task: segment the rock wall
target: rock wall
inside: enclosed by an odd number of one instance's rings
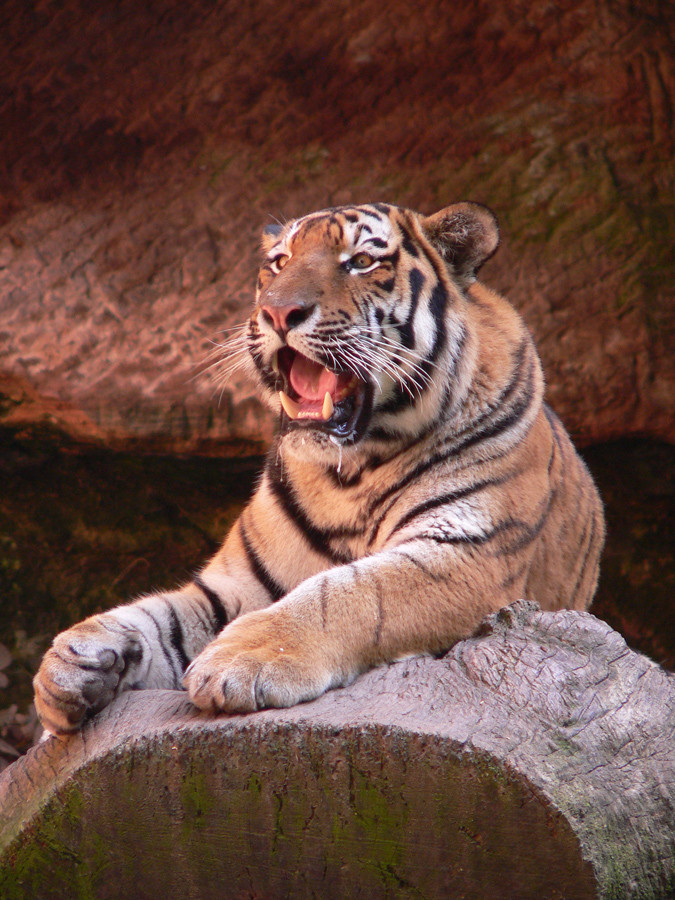
[[[521,0],[504,7],[480,0],[463,4],[312,0],[263,0],[255,4],[175,0],[42,3],[8,0],[1,11],[0,129],[0,370],[44,397],[58,399],[60,419],[112,442],[195,450],[242,438],[267,441],[273,427],[250,385],[236,376],[223,388],[199,373],[215,341],[247,316],[257,262],[258,235],[263,224],[331,204],[381,199],[431,212],[458,198],[476,199],[495,208],[503,227],[503,248],[484,270],[485,281],[508,295],[526,317],[540,345],[549,384],[549,399],[579,439],[587,441],[637,433],[675,440],[675,316],[673,300],[673,135],[675,7],[655,1],[574,0],[561,6]]]

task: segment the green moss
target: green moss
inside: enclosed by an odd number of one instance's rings
[[[217,801],[209,787],[204,773],[193,766],[184,776],[181,783],[180,795],[184,817],[183,824],[184,829],[190,830],[203,828],[207,818]]]
[[[249,778],[245,789],[251,792],[252,796],[259,797],[262,791],[262,783],[260,777],[254,772]]]

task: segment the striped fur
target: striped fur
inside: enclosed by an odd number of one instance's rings
[[[222,371],[248,360],[265,399],[280,415],[281,426],[258,489],[217,554],[191,583],[173,592],[152,595],[82,622],[56,638],[35,679],[36,701],[42,722],[51,732],[68,733],[126,688],[186,686],[195,705],[207,710],[244,711],[295,704],[349,681],[369,667],[411,654],[439,652],[472,633],[485,615],[522,596],[538,601],[544,609],[588,607],[595,588],[604,533],[602,507],[591,479],[556,415],[543,402],[543,376],[535,347],[520,317],[504,299],[474,280],[479,267],[496,248],[499,238],[493,214],[476,204],[456,204],[428,218],[400,208],[377,205],[325,210],[267,231],[254,311],[246,328],[223,351]]]

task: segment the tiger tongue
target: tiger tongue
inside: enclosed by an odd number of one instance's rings
[[[295,354],[289,373],[289,378],[291,386],[301,399],[312,401],[323,401],[327,392],[333,397],[337,391],[338,376],[319,364],[314,362],[298,353]]]

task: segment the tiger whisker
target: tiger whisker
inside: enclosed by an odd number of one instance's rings
[[[368,353],[373,360],[381,364],[387,363],[391,371],[395,373],[396,380],[403,382],[409,379],[419,391],[421,386],[427,386],[431,381],[429,374],[400,353],[401,348],[395,345],[396,355],[393,359],[390,354],[385,354],[380,347],[375,346],[369,341],[364,342],[360,336],[355,336],[353,340],[362,350]],[[408,373],[398,362],[406,364],[412,371]]]
[[[199,361],[194,363],[193,367],[209,364],[206,369],[201,370],[205,371],[216,366],[222,362],[232,357],[247,351],[247,345],[243,344],[239,346],[234,346],[224,347],[220,345],[211,351]]]
[[[419,379],[422,383],[426,385],[430,383],[431,379],[428,373],[399,353],[393,357],[384,353],[379,349],[368,344],[363,348],[369,352],[373,357],[377,356],[379,359],[386,360],[400,373],[402,377],[409,377],[415,381]],[[411,369],[411,374],[407,374],[401,363],[406,365]]]
[[[371,374],[374,368],[378,368],[386,373],[395,381],[414,399],[415,392],[419,398],[422,393],[423,387],[414,376],[406,372],[392,359],[369,344],[365,344],[361,341],[352,339],[349,343],[338,341],[336,337],[331,337],[329,341],[338,347],[340,357],[349,370],[362,379],[365,372]],[[418,377],[429,377],[419,369]],[[325,340],[321,349],[327,350]],[[336,356],[331,353],[332,359]]]
[[[360,329],[359,338],[364,334],[369,338],[374,336],[376,344],[382,344],[396,352],[398,357],[403,359],[411,365],[419,369],[413,361],[423,362],[426,366],[430,366],[436,368],[437,364],[429,360],[423,355],[409,348],[405,348],[380,331],[367,326]]]
[[[205,372],[218,367],[231,360],[244,355],[248,352],[247,346],[243,345],[238,347],[220,348],[210,353],[194,366],[204,366],[198,374]]]
[[[342,354],[348,357],[363,371],[364,369],[369,373],[375,365],[388,373],[394,380],[398,381],[404,378],[406,373],[392,360],[388,357],[375,351],[372,347],[360,345],[356,347],[351,344],[348,348],[342,347],[340,349]]]
[[[395,341],[390,337],[380,330],[367,326],[360,328],[358,333],[360,337],[364,335],[369,339],[374,338],[376,344],[381,344],[400,353],[404,353],[409,357],[420,362],[424,362],[435,367],[438,364],[430,362],[425,355],[407,347],[403,347],[399,342]]]
[[[236,331],[245,332],[249,326],[249,322],[244,322],[237,325],[233,326],[217,331],[216,334],[224,334]]]
[[[191,380],[210,372],[217,387],[225,383],[239,369],[247,368],[250,361],[249,350],[250,342],[248,334],[248,324],[244,323],[226,330],[236,332],[226,340],[220,341],[209,340],[213,347],[201,360],[194,364],[194,368],[199,368]]]

